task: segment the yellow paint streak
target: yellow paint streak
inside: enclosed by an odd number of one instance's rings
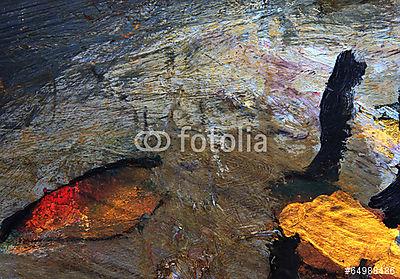
[[[377,217],[349,195],[342,191],[334,192],[331,196],[322,195],[318,197],[311,202],[290,204],[284,209],[280,215],[280,224],[286,236],[292,236],[298,233],[301,239],[310,243],[318,250],[337,264],[343,267],[355,267],[359,265],[361,259],[367,259],[374,263],[376,268],[387,268],[392,267],[396,269],[396,276],[400,278],[400,248],[395,242],[395,238],[398,234],[398,230],[387,228]]]
[[[378,127],[371,125],[367,125],[363,128],[363,132],[359,137],[371,138],[373,141],[377,150],[389,158],[393,159],[394,155],[391,150],[395,146],[400,144],[400,137],[399,126],[398,121],[394,120],[378,120],[374,122]]]

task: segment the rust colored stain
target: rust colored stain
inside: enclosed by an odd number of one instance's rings
[[[154,210],[159,202],[160,198],[150,192],[141,189],[141,185],[148,179],[148,175],[145,170],[138,170],[124,178],[98,177],[84,180],[71,185],[65,186],[44,196],[32,211],[30,218],[26,220],[20,229],[23,238],[32,240],[42,238],[42,236],[51,237],[96,238],[103,237],[107,237],[125,232],[138,223],[140,217],[144,214],[151,214]]]
[[[343,275],[343,268],[342,268],[327,257],[322,254],[322,253],[309,243],[303,241],[298,245],[297,251],[300,256],[305,264],[312,267],[316,268],[320,270],[324,270],[330,273]]]

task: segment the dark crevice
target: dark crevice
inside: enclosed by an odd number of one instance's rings
[[[109,170],[117,169],[128,166],[142,168],[151,169],[162,165],[161,157],[157,155],[153,157],[148,156],[144,157],[123,159],[103,166],[92,169],[88,171],[84,174],[70,181],[67,185],[75,183],[91,177],[105,172]]]
[[[46,191],[45,195],[39,199],[29,204],[25,207],[12,215],[3,220],[1,224],[0,231],[0,243],[4,242],[8,237],[13,230],[17,228],[26,220],[30,217],[32,211],[42,200],[46,196],[64,187],[67,187],[76,183],[106,172],[120,169],[124,167],[133,167],[151,169],[162,165],[161,157],[157,155],[153,157],[148,156],[146,157],[123,159],[113,163],[107,164],[103,166],[92,169],[88,171],[83,175],[73,179],[67,184],[63,185],[52,191]],[[162,200],[160,202],[154,211],[162,204]],[[118,234],[112,237],[117,237],[122,234]],[[111,237],[106,237],[102,239],[108,239]],[[80,240],[83,238],[78,238],[75,240]],[[95,238],[100,240],[103,238]],[[142,222],[139,222],[139,227]]]
[[[292,237],[288,237],[282,236],[278,239],[274,241],[270,251],[270,263],[271,271],[268,279],[295,279],[300,278],[298,272],[299,268],[301,264],[301,259],[296,250],[299,243],[300,243],[300,239],[298,235]]]

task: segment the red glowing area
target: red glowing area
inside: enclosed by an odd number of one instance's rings
[[[32,212],[32,217],[25,223],[25,227],[37,233],[39,233],[43,231],[54,230],[80,221],[82,214],[80,210],[79,199],[80,199],[79,190],[79,185],[77,182],[75,186],[65,186],[56,191],[50,193],[43,197],[42,199]]]
[[[116,175],[101,175],[83,180],[72,185],[65,186],[44,196],[34,208],[28,218],[20,229],[23,238],[30,240],[44,237],[65,238],[91,238],[106,237],[125,232],[135,225],[143,214],[151,214],[160,201],[159,197],[141,187],[146,181],[149,175],[148,171],[143,169],[121,172]]]

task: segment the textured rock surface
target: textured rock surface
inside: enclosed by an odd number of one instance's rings
[[[216,278],[263,278],[269,273],[269,252],[265,245],[269,238],[241,240],[243,236],[265,228],[274,219],[273,206],[282,207],[270,192],[269,182],[278,180],[287,171],[299,171],[309,164],[319,148],[318,105],[337,55],[344,50],[354,47],[364,55],[368,65],[364,80],[355,90],[357,109],[338,184],[364,202],[394,180],[394,160],[399,152],[395,142],[388,155],[378,148],[370,130],[385,133],[387,129],[374,121],[374,106],[396,102],[397,98],[399,59],[398,43],[399,33],[399,1],[108,1],[2,1],[0,72],[0,221],[44,195],[44,190],[56,189],[91,169],[126,158],[143,157],[134,144],[134,136],[144,128],[168,131],[174,140],[171,148],[161,154],[163,165],[152,170],[150,178],[157,192],[170,198],[146,223],[142,232],[134,231],[119,238],[95,241],[28,243],[14,254],[0,253],[0,277],[54,277],[55,272],[60,278],[127,277],[149,278],[176,275],[187,279],[199,274]],[[231,131],[235,134],[237,127],[251,126],[253,133],[262,132],[268,136],[268,153],[180,152],[176,136],[186,124],[207,135],[213,127],[219,133]]]
[[[354,46],[364,51],[371,68],[367,70],[366,81],[356,93],[357,99],[367,104],[386,104],[396,100],[398,59],[396,47],[398,30],[397,5],[388,0],[378,5],[373,1],[362,4],[353,3],[307,2],[294,4],[271,1],[265,6],[258,2],[246,2],[242,3],[218,1],[205,5],[198,3],[136,2],[101,2],[90,3],[75,1],[67,6],[61,0],[58,6],[44,1],[36,4],[4,2],[4,28],[8,30],[1,42],[6,48],[3,58],[6,62],[1,72],[5,86],[1,98],[1,171],[2,203],[1,218],[8,216],[17,208],[41,196],[43,187],[51,189],[80,175],[91,168],[126,157],[137,156],[131,139],[146,125],[154,129],[165,129],[169,124],[169,115],[178,127],[190,124],[206,129],[212,126],[224,130],[250,123],[266,132],[265,120],[277,126],[276,139],[293,159],[293,164],[303,165],[314,156],[307,151],[316,146],[318,135],[317,118],[320,95],[313,92],[322,92],[336,55],[344,48]],[[45,14],[38,19],[34,15],[37,9]],[[379,175],[381,171],[378,163],[374,172]],[[49,68],[48,77],[41,72]],[[43,87],[30,88],[43,82]]]

